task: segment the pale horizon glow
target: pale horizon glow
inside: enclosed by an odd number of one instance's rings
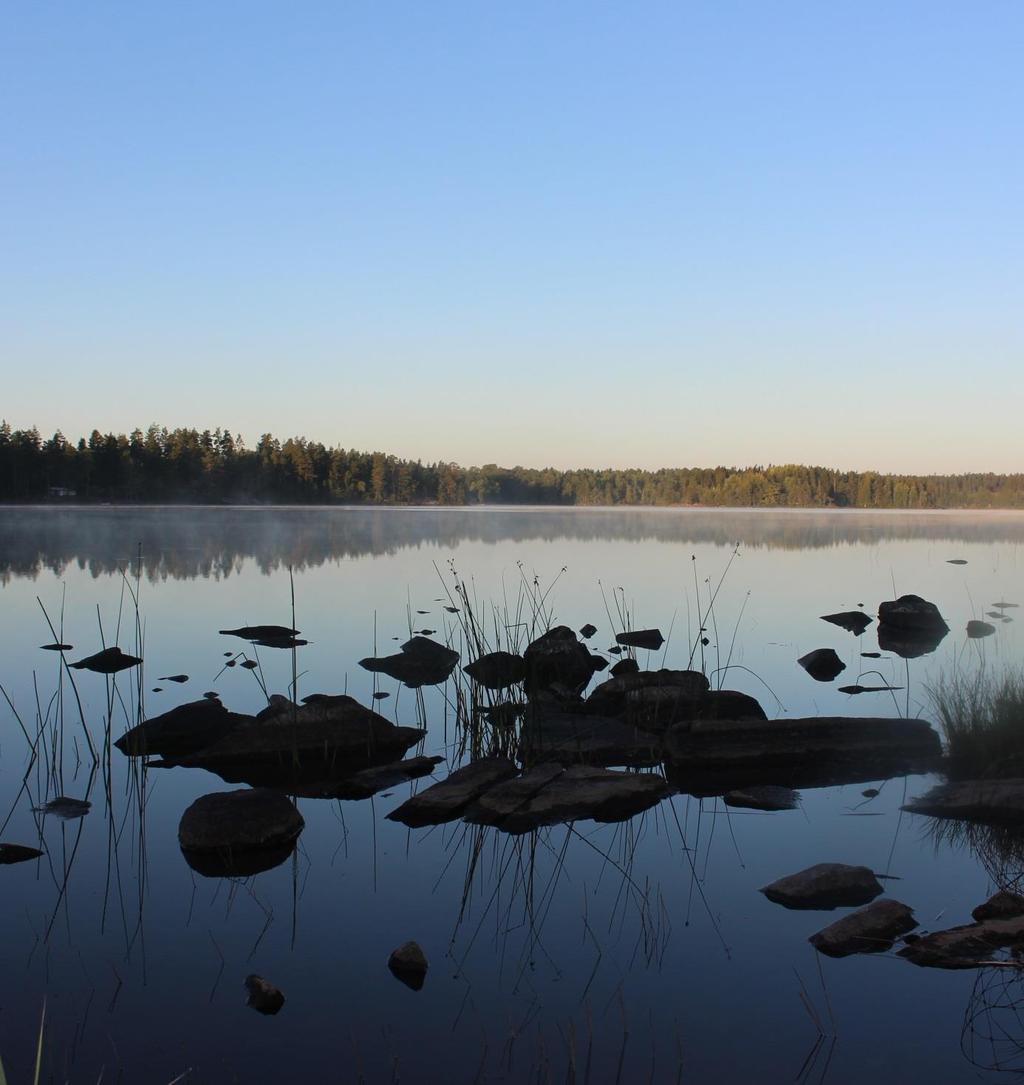
[[[78,436],[157,424],[240,431],[251,446],[263,432],[430,461],[568,468],[798,464],[913,474],[1024,470],[1016,413],[1024,397],[1024,131],[1024,9],[1013,3],[804,4],[469,4],[423,5],[145,5],[122,8],[24,6],[7,14],[0,60],[0,342],[4,379],[0,413],[13,427]]]

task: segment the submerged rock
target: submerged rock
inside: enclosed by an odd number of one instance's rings
[[[567,626],[557,626],[548,631],[531,643],[526,649],[523,656],[526,668],[525,687],[528,696],[532,698],[547,690],[563,691],[571,695],[578,695],[591,679],[594,669],[591,653],[577,638],[575,633]]]
[[[42,807],[34,808],[41,812],[55,816],[64,820],[73,820],[84,816],[91,810],[91,802],[63,796],[58,796],[45,803]]]
[[[460,816],[466,808],[486,790],[517,774],[518,770],[511,761],[503,757],[492,757],[475,761],[451,773],[446,779],[435,784],[409,799],[387,815],[387,819],[401,822],[410,827],[420,827],[448,822]]]
[[[664,637],[659,629],[645,629],[623,632],[616,635],[616,642],[620,645],[627,647],[639,648],[647,650],[658,650],[664,643]]]
[[[1024,947],[1024,915],[1010,918],[987,920],[983,922],[956,927],[923,936],[899,951],[899,955],[919,966],[949,969],[966,969],[982,967],[990,964],[994,951],[1009,947],[1017,948]]]
[[[129,655],[125,653],[118,647],[110,647],[69,665],[72,669],[84,669],[98,673],[107,674],[114,674],[138,665],[143,662],[142,658]]]
[[[860,636],[871,623],[872,619],[861,611],[845,611],[821,616],[821,620],[834,624],[856,635]]]
[[[997,822],[1024,823],[1024,779],[1018,778],[953,781],[938,785],[926,793],[904,805],[903,809],[909,812],[944,818]]]
[[[972,912],[972,916],[976,921],[981,922],[991,919],[1003,919],[1024,916],[1024,897],[1006,890],[1000,890],[982,904],[976,907]]]
[[[459,653],[439,643],[420,636],[415,636],[402,644],[400,653],[378,658],[369,657],[360,661],[359,665],[372,672],[384,673],[411,688],[417,688],[424,685],[437,685],[446,681],[459,661]]]
[[[765,785],[755,785],[742,789],[732,790],[723,795],[723,800],[727,806],[764,811],[779,811],[795,809],[798,804],[799,794],[791,788],[775,785]]]
[[[837,907],[862,905],[872,900],[883,892],[883,888],[869,867],[824,862],[778,880],[759,890],[771,901],[792,909],[832,910]]]
[[[126,732],[113,744],[127,756],[145,756],[149,755],[178,756],[194,753],[219,740],[237,724],[251,718],[231,713],[220,701],[205,698],[181,705],[163,714],[147,720]]]
[[[279,1012],[285,1001],[283,994],[279,989],[260,976],[253,974],[246,977],[245,986],[248,993],[247,1005],[265,1015],[273,1015]]]
[[[979,639],[993,635],[996,631],[995,627],[987,622],[976,620],[971,620],[967,622],[966,631],[968,638],[975,639]]]
[[[526,663],[520,655],[502,651],[486,653],[462,668],[477,683],[488,689],[497,690],[502,689],[522,681],[526,675]]]
[[[229,635],[252,641],[256,641],[280,639],[291,639],[297,636],[301,631],[278,625],[266,624],[240,627],[233,629],[225,629],[218,631],[222,635]]]
[[[360,800],[368,798],[380,791],[427,775],[433,771],[436,766],[445,760],[439,756],[420,756],[383,765],[366,768],[340,780],[329,789],[329,797],[350,800]]]
[[[833,648],[819,648],[808,653],[798,659],[798,664],[815,680],[821,682],[831,682],[845,669],[845,665]]]
[[[416,941],[408,941],[390,953],[387,966],[394,976],[411,989],[417,991],[422,989],[428,969],[428,961],[422,949]]]
[[[10,865],[38,858],[44,855],[42,851],[33,847],[16,844],[0,843],[0,865]]]
[[[911,908],[897,901],[888,899],[874,902],[828,926],[810,937],[809,941],[818,951],[831,957],[839,958],[858,953],[872,953],[889,951],[897,938],[918,926]]]

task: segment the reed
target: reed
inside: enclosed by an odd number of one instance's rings
[[[984,667],[971,674],[960,671],[944,676],[926,690],[945,734],[948,750],[948,772],[955,777],[1008,777],[1024,774],[1024,668],[1007,668],[998,673]]]

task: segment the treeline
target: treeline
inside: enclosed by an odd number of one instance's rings
[[[37,429],[14,430],[4,421],[0,427],[0,502],[71,500],[86,502],[308,503],[313,504],[492,504],[902,508],[1024,508],[1024,474],[894,475],[791,465],[704,468],[543,470],[493,465],[464,468],[454,463],[403,460],[389,454],[331,447],[299,437],[282,441],[265,433],[252,449],[228,430],[167,429],[156,425],[124,435],[98,432],[72,443],[59,432],[44,440]]]

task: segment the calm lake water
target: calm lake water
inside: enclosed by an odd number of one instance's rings
[[[0,840],[43,848],[42,860],[0,868],[1,1054],[10,1082],[29,1080],[45,1001],[44,1080],[154,1082],[404,1081],[966,1082],[1024,1068],[1024,985],[1012,977],[919,969],[891,954],[820,960],[806,938],[845,912],[790,912],[764,899],[758,887],[818,861],[858,863],[899,879],[885,884],[928,930],[963,922],[994,887],[970,843],[938,840],[928,819],[900,813],[900,803],[931,786],[928,776],[803,791],[799,810],[764,815],[680,794],[622,825],[576,822],[517,837],[460,823],[412,831],[384,818],[418,786],[406,784],[361,802],[298,799],[306,827],[292,860],[249,879],[206,878],[188,867],[176,842],[180,815],[197,796],[232,787],[203,769],[149,770],[140,814],[139,776],[119,752],[93,772],[73,696],[64,680],[63,781],[36,760],[12,710],[0,701]],[[623,607],[633,628],[659,626],[670,638],[663,651],[638,653],[642,667],[686,667],[710,593],[718,590],[702,663],[714,682],[758,697],[770,717],[822,714],[931,716],[926,686],[947,671],[1015,663],[1021,658],[1020,622],[1000,623],[994,637],[968,641],[964,626],[999,601],[1024,597],[1024,514],[583,510],[85,509],[0,509],[0,679],[29,736],[56,719],[59,664],[38,598],[79,659],[106,644],[135,648],[135,613],[126,589],[137,582],[144,643],[144,712],[151,716],[215,690],[230,709],[253,713],[266,703],[256,673],[223,667],[226,651],[248,648],[217,630],[252,623],[291,624],[293,584],[296,624],[310,643],[298,651],[299,694],[347,692],[399,723],[429,727],[421,752],[447,757],[436,776],[457,765],[453,708],[443,687],[416,694],[357,666],[422,627],[460,647],[456,616],[444,611],[456,575],[469,584],[482,614],[503,613],[535,579],[556,624],[598,626],[593,651],[612,646]],[[818,616],[861,607],[873,617],[880,601],[910,591],[936,602],[952,629],[935,653],[907,662],[877,650],[874,624],[859,640]],[[415,938],[431,964],[421,992],[402,986],[385,967],[390,950]],[[108,695],[104,676],[75,672],[85,720],[101,742]],[[834,647],[848,667],[836,683],[815,683],[795,662],[816,647]],[[245,1005],[247,974],[265,975],[287,998],[279,1015],[265,1018]],[[292,678],[291,652],[258,651],[269,691],[285,693]],[[112,728],[116,738],[134,716],[136,683],[129,671],[118,677]],[[34,809],[59,793],[93,802],[85,818],[63,821]],[[860,681],[906,687],[896,694],[846,695],[837,686]]]

